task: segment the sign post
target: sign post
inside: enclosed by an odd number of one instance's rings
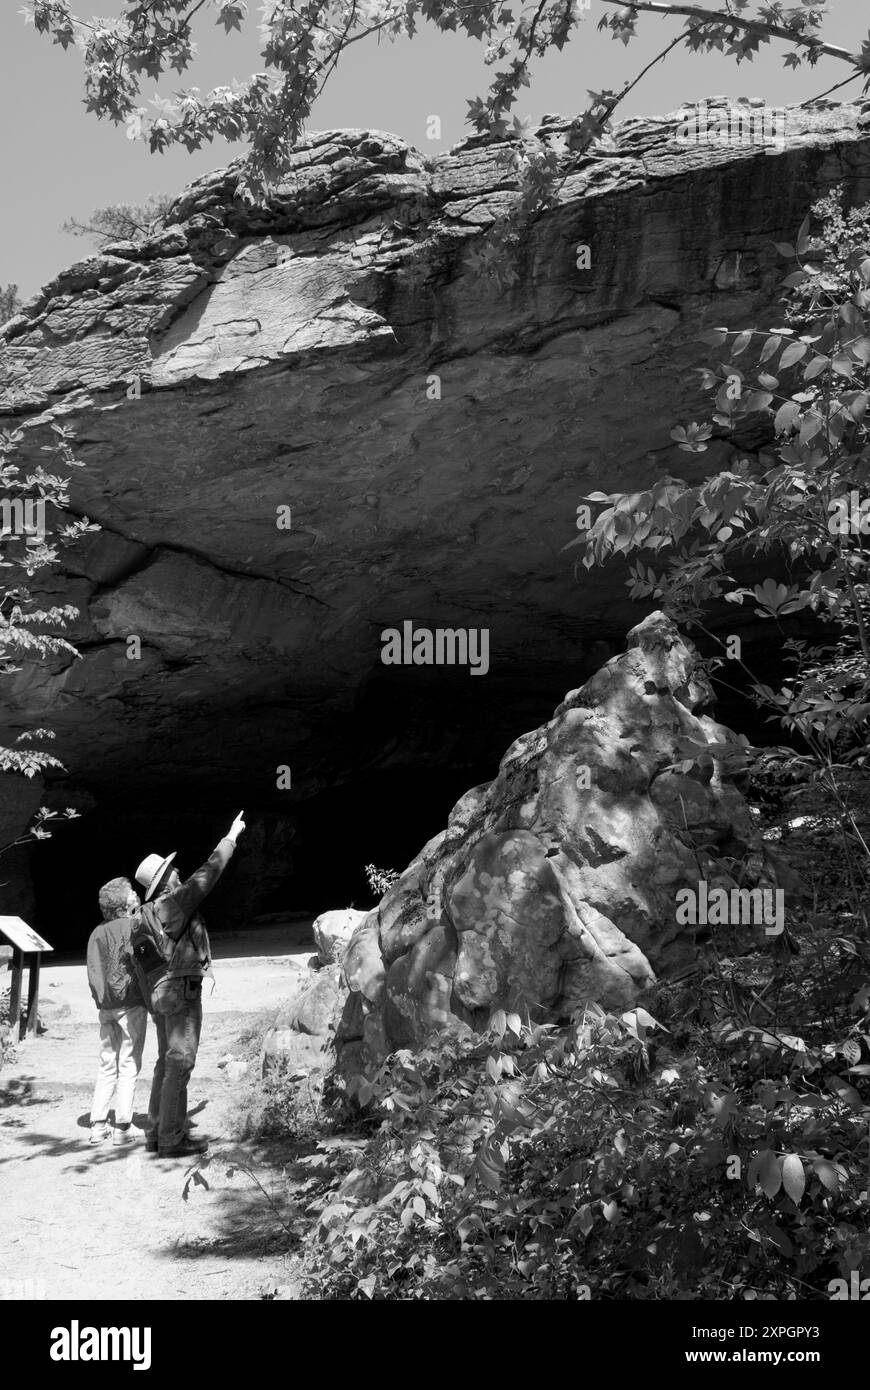
[[[36,1037],[37,1031],[40,963],[42,952],[54,949],[19,917],[0,916],[0,935],[12,943],[10,1007],[10,1024],[13,1030],[13,1037],[20,1039],[23,1035]],[[28,956],[30,957],[27,1013],[25,1029],[19,1027],[23,978]]]

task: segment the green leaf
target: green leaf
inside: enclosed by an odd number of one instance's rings
[[[796,251],[798,256],[804,255],[809,248],[810,240],[809,234],[810,224],[810,214],[806,215],[799,229],[796,242]]]
[[[798,1206],[805,1191],[806,1180],[803,1165],[799,1156],[795,1154],[787,1154],[783,1161],[782,1170],[782,1184],[787,1194]]]
[[[826,1076],[825,1081],[826,1088],[833,1092],[843,1102],[849,1105],[856,1110],[864,1110],[864,1104],[858,1091],[842,1078],[835,1076]]]
[[[579,1210],[576,1217],[576,1222],[584,1236],[588,1236],[594,1225],[594,1220],[591,1205],[585,1203]]]
[[[741,354],[749,345],[753,336],[752,330],[747,330],[738,334],[731,351],[732,359]]]
[[[856,358],[866,364],[870,364],[870,338],[862,337],[851,345],[851,351]]]
[[[759,362],[762,363],[768,360],[783,344],[783,338],[778,334],[772,334],[765,342],[760,355]]]
[[[765,1194],[770,1198],[774,1198],[779,1191],[782,1184],[782,1174],[781,1161],[773,1150],[768,1149],[762,1152],[759,1158],[758,1180]]]
[[[790,400],[785,402],[776,413],[774,425],[777,434],[790,432],[793,424],[800,412],[800,403]]]
[[[844,1044],[842,1050],[845,1059],[850,1064],[850,1068],[854,1070],[861,1057],[861,1048],[859,1043],[854,1039],[849,1039]]]
[[[840,1183],[838,1170],[835,1164],[825,1159],[819,1159],[814,1161],[812,1168],[822,1184],[830,1192],[836,1195],[839,1191]]]
[[[802,359],[809,350],[809,345],[798,341],[789,344],[783,352],[779,367],[783,370],[796,363]]]
[[[805,381],[814,379],[817,376],[825,369],[830,366],[830,359],[825,356],[815,356],[805,367],[803,378]]]

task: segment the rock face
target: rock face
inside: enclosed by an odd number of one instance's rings
[[[365,917],[367,913],[351,908],[341,910],[333,910],[322,914],[313,922],[312,931],[321,965],[328,966],[342,961],[347,947],[355,929]]]
[[[492,783],[472,789],[455,805],[446,829],[429,842],[381,902],[357,929],[345,956],[344,971],[351,993],[343,1009],[336,1040],[339,1067],[345,1074],[367,1070],[393,1049],[418,1045],[432,1030],[481,1025],[498,1006],[550,1020],[567,1016],[590,999],[616,1009],[628,1008],[655,979],[693,960],[699,928],[678,924],[677,894],[687,889],[775,888],[778,866],[755,828],[747,803],[727,773],[739,759],[740,740],[701,711],[712,702],[712,691],[696,652],[664,616],[656,612],[629,633],[627,651],[566,697],[549,723],[515,740]],[[745,941],[765,929],[744,926]]]
[[[45,794],[42,776],[28,779],[21,775],[8,775],[2,776],[2,789],[0,793],[0,850],[5,851],[0,862],[0,915],[19,915],[31,923],[34,917],[34,899],[30,875],[30,868],[33,846],[26,844],[11,848],[40,806]]]
[[[69,775],[59,805],[93,797],[84,835],[103,838],[106,859],[134,866],[153,838],[177,846],[179,816],[190,826],[191,857],[218,827],[200,828],[201,806],[241,806],[282,845],[319,797],[351,787],[365,799],[374,778],[432,777],[448,766],[464,781],[485,775],[516,728],[529,726],[541,705],[610,657],[637,616],[616,569],[576,576],[565,554],[579,497],[593,488],[642,487],[666,471],[699,475],[761,445],[760,437],[719,440],[698,460],[677,450],[669,431],[707,409],[690,369],[701,363],[697,334],[710,325],[778,322],[783,264],[772,243],[791,240],[811,201],[842,181],[855,202],[870,196],[870,141],[859,106],[790,107],[784,149],[677,143],[677,116],[623,121],[610,148],[585,157],[523,241],[508,291],[474,270],[473,259],[515,188],[493,145],[475,139],[432,161],[386,133],[340,130],[312,136],[296,150],[292,174],[263,210],[237,201],[233,168],[199,180],[177,201],[170,226],[143,244],[118,243],[64,271],[0,330],[0,425],[24,427],[23,463],[40,462],[58,418],[77,432],[73,506],[104,529],[68,554],[48,593],[82,609],[72,636],[84,652],[4,681],[4,723],[11,732],[48,723]],[[487,679],[453,668],[383,666],[380,633],[408,620],[432,629],[470,626],[490,633]],[[294,841],[294,871],[319,882],[333,855],[316,864],[304,832]],[[252,914],[288,905],[257,872],[244,908]],[[42,879],[65,887],[61,837],[40,852],[53,867]],[[79,910],[59,889],[44,918],[67,921]],[[81,928],[93,925],[93,895],[103,870],[95,865]],[[135,811],[143,825],[127,846],[114,839]],[[739,619],[749,665],[759,624]],[[292,767],[292,788],[277,789],[276,768]],[[578,244],[591,247],[591,270],[578,270]],[[408,817],[408,798],[391,792],[388,801]]]

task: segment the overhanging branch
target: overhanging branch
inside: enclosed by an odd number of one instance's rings
[[[738,29],[780,39],[795,45],[811,49],[820,54],[833,57],[860,67],[862,61],[861,57],[847,50],[812,37],[797,33],[787,27],[771,23],[763,19],[746,19],[732,13],[705,9],[699,5],[672,3],[667,0],[603,0],[620,8],[655,13],[667,16],[684,17],[705,23],[720,23]]]

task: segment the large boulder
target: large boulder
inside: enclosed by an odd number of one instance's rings
[[[320,965],[331,965],[341,961],[355,929],[367,914],[360,910],[352,908],[324,912],[314,921],[312,929]]]
[[[495,781],[470,790],[455,806],[445,830],[431,840],[355,933],[343,961],[349,993],[335,1036],[339,1067],[346,1075],[375,1065],[390,1049],[418,1046],[432,1031],[481,1026],[495,1008],[528,1010],[533,1017],[558,1020],[592,999],[617,1010],[631,1006],[656,977],[691,962],[703,927],[679,925],[678,890],[723,887],[776,887],[778,868],[730,774],[742,761],[742,742],[701,710],[712,703],[712,690],[698,654],[664,615],[655,612],[629,633],[627,652],[612,659],[580,689],[570,692],[548,723],[517,739],[504,756]]]
[[[325,1039],[333,1026],[335,1010],[344,990],[341,966],[336,962],[319,970],[314,974],[300,975],[295,984],[294,991],[277,1013],[272,1027],[279,1032],[296,1032]]]

